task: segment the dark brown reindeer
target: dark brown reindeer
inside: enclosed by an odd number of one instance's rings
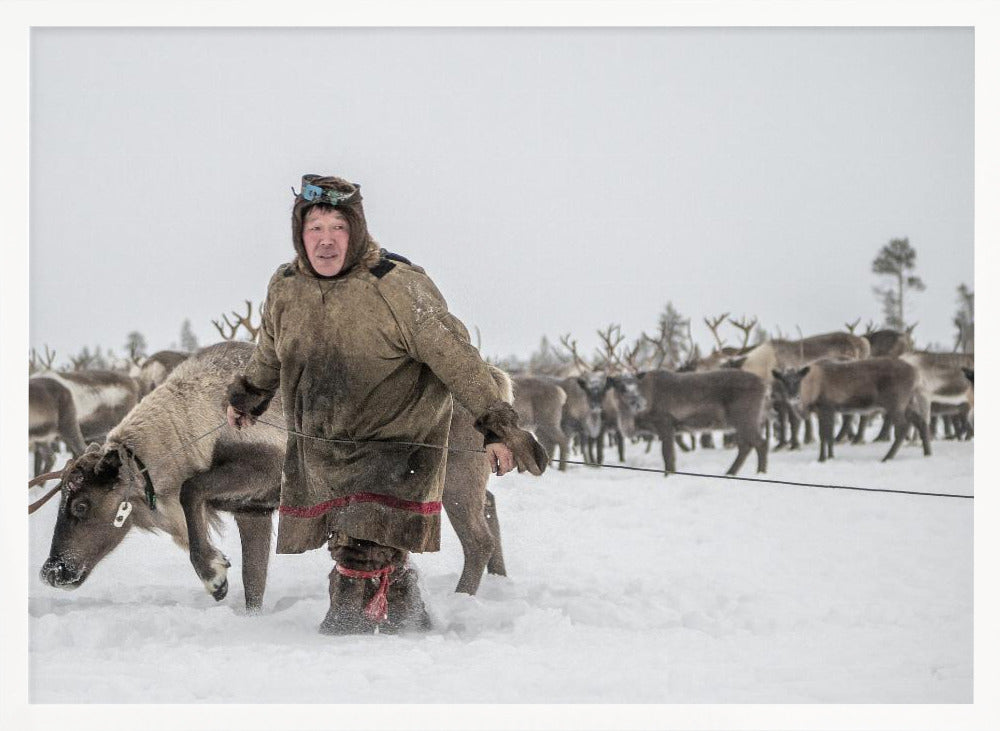
[[[676,373],[662,370],[646,372],[638,375],[639,389],[648,406],[634,416],[636,430],[653,432],[660,438],[666,475],[676,470],[675,435],[681,431],[699,431],[711,429],[735,430],[738,454],[726,474],[735,475],[752,449],[757,452],[757,472],[766,473],[768,444],[762,433],[765,416],[766,385],[759,377],[736,369],[689,373]]]
[[[896,357],[913,350],[912,332],[916,324],[903,331],[891,329],[876,329],[874,324],[870,319],[866,326],[866,330],[863,336],[870,344],[870,357]],[[856,430],[851,434],[851,427],[852,415],[844,415],[844,426],[835,441],[839,442],[850,436],[852,444],[861,444],[864,440],[864,435],[871,417],[867,415],[860,415]],[[880,433],[875,441],[889,441],[891,424],[888,420],[883,420],[883,425]],[[849,332],[854,333],[854,328],[848,325]],[[854,322],[855,327],[860,318]]]
[[[823,360],[798,369],[773,370],[772,376],[782,381],[791,399],[798,402],[805,413],[816,412],[818,417],[820,441],[820,463],[833,457],[835,415],[839,413],[867,413],[882,412],[895,428],[895,439],[882,461],[887,461],[895,456],[906,435],[909,423],[916,427],[922,440],[925,457],[931,454],[927,425],[928,407],[926,398],[919,389],[917,370],[904,361],[894,358],[875,358],[866,360],[846,361]]]
[[[676,372],[701,372],[725,369],[739,368],[746,356],[753,348],[749,343],[751,333],[758,321],[756,317],[749,321],[745,315],[738,321],[730,317],[728,311],[714,318],[704,317],[703,321],[711,333],[716,346],[709,355],[702,357],[692,357],[689,361],[678,368]],[[739,346],[726,346],[725,339],[720,336],[718,329],[721,324],[726,321],[743,333],[743,340]],[[713,435],[707,431],[700,434],[700,443],[703,448],[714,448]],[[685,451],[689,451],[678,438],[677,444]],[[693,432],[691,449],[696,443]],[[695,353],[696,349],[692,347],[690,352]]]
[[[206,347],[176,368],[167,381],[148,395],[109,435],[104,445],[93,445],[62,474],[61,499],[50,554],[41,571],[41,579],[55,587],[70,589],[80,586],[96,566],[134,527],[165,532],[190,553],[191,562],[209,594],[219,601],[227,594],[229,560],[211,544],[208,527],[218,525],[220,511],[234,514],[242,545],[242,573],[247,609],[260,609],[264,592],[272,528],[272,514],[278,505],[286,433],[261,422],[238,431],[224,426],[223,403],[227,386],[244,368],[254,347],[248,342],[229,342]],[[465,563],[456,591],[474,594],[484,570],[503,575],[504,569],[495,504],[486,487],[490,471],[482,453],[452,452],[449,456],[442,503],[463,547]],[[473,428],[471,415],[456,403],[448,442],[455,448],[481,449],[482,437]],[[280,391],[261,420],[284,425]],[[509,378],[497,369],[493,376],[509,392]]]
[[[870,324],[868,329],[862,337],[869,341],[871,357],[897,357],[903,354],[914,350],[912,335],[912,327],[904,331],[889,329],[875,330]]]

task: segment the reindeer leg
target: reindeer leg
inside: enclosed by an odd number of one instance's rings
[[[266,583],[271,541],[273,510],[250,510],[234,512],[234,517],[240,534],[242,550],[242,576],[247,611],[259,611],[262,607],[263,597]]]
[[[623,433],[617,428],[614,433],[617,448],[618,450],[619,460],[620,464],[625,462],[625,447]]]
[[[665,465],[665,476],[669,476],[670,473],[676,471],[676,455],[674,439],[675,433],[672,424],[665,427],[661,427],[659,436],[661,441],[661,450]]]
[[[759,438],[756,446],[757,460],[757,473],[767,473],[767,466],[769,446],[769,439]]]
[[[894,427],[894,440],[888,452],[881,461],[883,462],[887,461],[895,456],[906,437],[909,426],[905,413],[899,412],[891,415],[891,422]]]
[[[216,444],[215,465],[208,470],[194,475],[183,483],[180,493],[180,502],[186,518],[191,562],[209,593],[218,601],[224,598],[228,590],[227,570],[231,565],[228,559],[210,542],[206,510],[225,510],[234,512],[277,508],[279,497],[282,459],[277,448],[261,444],[244,443],[240,444]],[[254,591],[251,585],[248,602]]]
[[[821,409],[818,415],[818,424],[820,447],[820,456],[819,460],[821,463],[833,457],[834,419],[834,412],[829,409]]]
[[[680,447],[683,452],[688,452],[692,449],[686,445],[683,439],[683,434],[675,434],[674,440],[677,446]]]
[[[777,442],[774,448],[775,452],[787,447],[786,432],[786,424],[788,420],[788,415],[785,409],[780,407],[776,409],[777,417],[775,428],[775,432],[777,435]]]
[[[803,418],[804,424],[805,424],[804,431],[803,444],[811,444],[815,441],[813,423],[811,415],[807,413]]]
[[[870,418],[868,414],[860,415],[856,433],[851,442],[853,445],[864,444],[864,433],[868,425]]]
[[[741,434],[738,440],[738,452],[736,457],[730,468],[726,473],[728,475],[736,475],[738,471],[741,467],[752,449],[751,445],[753,441],[747,439],[747,435]]]
[[[208,525],[205,513],[207,505],[207,497],[211,490],[211,480],[206,478],[207,473],[198,473],[183,483],[180,494],[180,499],[187,525],[190,555],[191,562],[197,574],[204,584],[207,591],[217,601],[221,601],[228,593],[228,584],[227,571],[231,564],[227,557],[215,548],[210,541]]]
[[[559,448],[559,471],[565,471],[566,467],[566,462],[568,458],[570,449],[569,438],[563,433],[561,433],[557,441]]]
[[[34,468],[33,476],[37,476],[44,473],[42,466],[43,461],[42,444],[37,442],[33,449],[33,470]]]
[[[800,443],[798,439],[798,433],[799,427],[802,421],[794,409],[789,409],[788,412],[789,427],[790,433],[790,450],[796,450],[800,449]]]
[[[484,517],[494,541],[494,550],[487,564],[487,573],[506,577],[506,572],[501,539],[501,535],[494,495],[490,491],[486,490]]]
[[[931,456],[931,450],[928,425],[928,421],[921,417],[919,413],[914,410],[907,409],[906,417],[909,422],[916,429],[922,444],[924,456]]]
[[[853,414],[842,414],[841,423],[841,427],[834,440],[837,444],[842,443],[855,436],[853,429]]]
[[[455,591],[471,594],[476,593],[488,562],[494,551],[494,540],[485,516],[486,484],[489,473],[477,468],[478,455],[451,454],[446,473],[446,493],[442,501],[447,515],[461,543],[464,556],[463,570]]]
[[[887,416],[883,413],[882,420],[882,424],[878,435],[874,441],[877,442],[884,442],[890,440],[890,430],[892,426],[891,422]]]

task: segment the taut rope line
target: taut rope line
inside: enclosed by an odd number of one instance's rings
[[[730,480],[789,485],[825,489],[837,489],[867,492],[872,492],[966,499],[975,499],[970,495],[899,490],[884,488],[868,488],[843,485],[800,482],[765,478],[757,478],[679,471],[669,471],[670,474]],[[458,452],[486,454],[484,449],[465,449],[415,442],[392,441],[354,440],[318,437],[301,433],[273,423],[258,419],[259,423],[305,438],[326,442],[352,444],[369,443],[395,445],[419,446]],[[664,474],[665,470],[650,468],[643,468],[624,465],[591,465],[585,462],[566,460],[568,464],[641,472]],[[550,458],[550,464],[557,460]]]

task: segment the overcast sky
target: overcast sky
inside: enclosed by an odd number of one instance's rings
[[[130,330],[144,333],[151,351],[178,344],[182,320],[189,319],[202,346],[219,339],[210,321],[250,300],[260,303],[272,270],[293,256],[288,217],[301,173],[337,174],[362,184],[369,227],[383,246],[423,265],[469,330],[479,327],[485,355],[530,354],[542,337],[572,333],[586,352],[597,344],[596,329],[619,322],[628,338],[653,329],[667,301],[693,320],[695,340],[710,344],[702,317],[729,312],[795,336],[841,329],[848,320],[882,320],[870,262],[891,238],[909,236],[927,291],[909,295],[907,320],[918,321],[917,344],[952,347],[958,284],[973,286],[973,30],[965,28],[607,29],[139,29],[35,28],[31,48],[30,345],[55,348],[58,362],[86,345],[121,349]]]

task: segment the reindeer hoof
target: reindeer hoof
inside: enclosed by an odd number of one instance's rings
[[[214,591],[212,593],[213,598],[217,601],[224,599],[228,592],[228,579],[224,577],[222,584]]]
[[[210,565],[210,569],[209,578],[202,580],[207,591],[216,601],[220,601],[228,594],[228,586],[227,569],[231,567],[231,564],[227,558],[220,554],[217,558],[212,561]]]

